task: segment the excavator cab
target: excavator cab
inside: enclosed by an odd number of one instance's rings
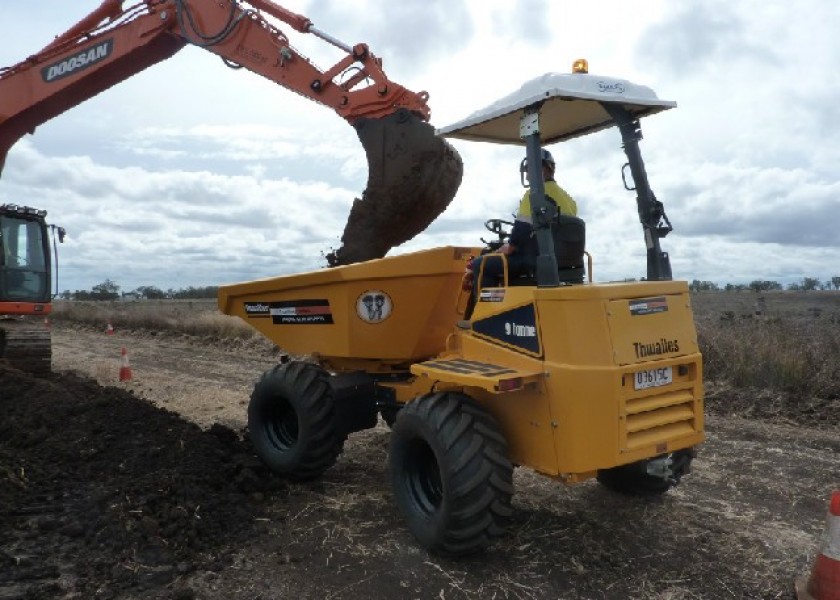
[[[50,297],[50,274],[49,245],[45,220],[46,211],[12,205],[2,205],[0,209],[0,245],[2,252],[0,259],[0,302],[47,302]]]
[[[24,206],[5,204],[0,206],[0,357],[20,369],[34,373],[49,373],[51,360],[50,333],[44,322],[51,309],[51,281],[52,271],[50,258],[49,225],[45,222],[47,211]],[[63,242],[64,232],[63,228],[56,228],[59,239]]]

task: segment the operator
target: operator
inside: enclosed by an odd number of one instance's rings
[[[533,272],[539,252],[536,239],[533,234],[530,192],[530,187],[522,197],[508,242],[502,245],[496,252],[507,256],[508,272],[510,277]],[[546,199],[556,204],[559,214],[577,216],[577,205],[573,198],[557,184],[554,178],[556,164],[549,150],[542,149],[542,169]],[[488,261],[486,254],[473,259],[471,266],[473,281],[477,282],[482,263],[484,263],[482,278],[477,287],[474,283],[468,316],[473,306],[480,288],[498,286],[499,279],[503,276],[503,264],[501,259],[491,257]],[[527,163],[524,159],[519,170],[528,178]]]

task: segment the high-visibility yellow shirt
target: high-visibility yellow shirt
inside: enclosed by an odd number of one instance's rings
[[[553,180],[549,180],[544,183],[546,197],[554,201],[558,208],[559,213],[564,215],[577,216],[577,205],[573,198]],[[530,189],[527,189],[520,203],[516,218],[532,225],[530,195]]]

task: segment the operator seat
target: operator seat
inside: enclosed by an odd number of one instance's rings
[[[551,227],[560,284],[575,284],[584,282],[585,267],[584,253],[585,247],[585,222],[579,217],[568,215],[559,214],[552,219]],[[535,273],[531,271],[510,278],[509,286],[531,286],[536,285]]]
[[[582,283],[584,279],[585,223],[580,217],[560,214],[553,219],[551,226],[560,283]]]

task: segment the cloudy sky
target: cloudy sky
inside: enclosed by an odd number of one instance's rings
[[[675,278],[738,282],[766,279],[787,282],[840,275],[840,102],[840,75],[834,60],[840,56],[840,4],[814,0],[792,3],[773,0],[636,1],[494,0],[360,0],[350,3],[327,0],[287,0],[282,6],[309,17],[318,28],[347,43],[365,42],[379,55],[390,78],[414,91],[429,91],[433,125],[446,126],[518,88],[526,80],[548,72],[567,72],[576,57],[588,58],[591,73],[620,77],[652,87],[661,98],[678,101],[678,108],[643,120],[642,150],[653,188],[675,228],[662,245],[670,253]],[[246,71],[229,69],[205,49],[191,47],[50,121],[11,149],[0,183],[0,201],[47,208],[51,222],[66,227],[69,239],[60,248],[60,289],[87,289],[109,277],[125,291],[144,285],[173,288],[219,284],[322,268],[324,253],[337,246],[351,203],[364,189],[368,167],[354,130],[333,112]],[[625,159],[616,130],[549,147],[558,161],[558,180],[575,198],[587,225],[596,281],[644,276],[645,252],[633,194],[624,190],[620,171]],[[487,217],[509,217],[522,193],[518,171],[521,149],[454,140],[466,166],[463,184],[449,209],[425,232],[391,254],[442,245],[478,245]],[[9,66],[38,50],[96,6],[100,0],[0,2],[0,66]],[[282,25],[293,45],[323,68],[339,59],[335,49]]]

